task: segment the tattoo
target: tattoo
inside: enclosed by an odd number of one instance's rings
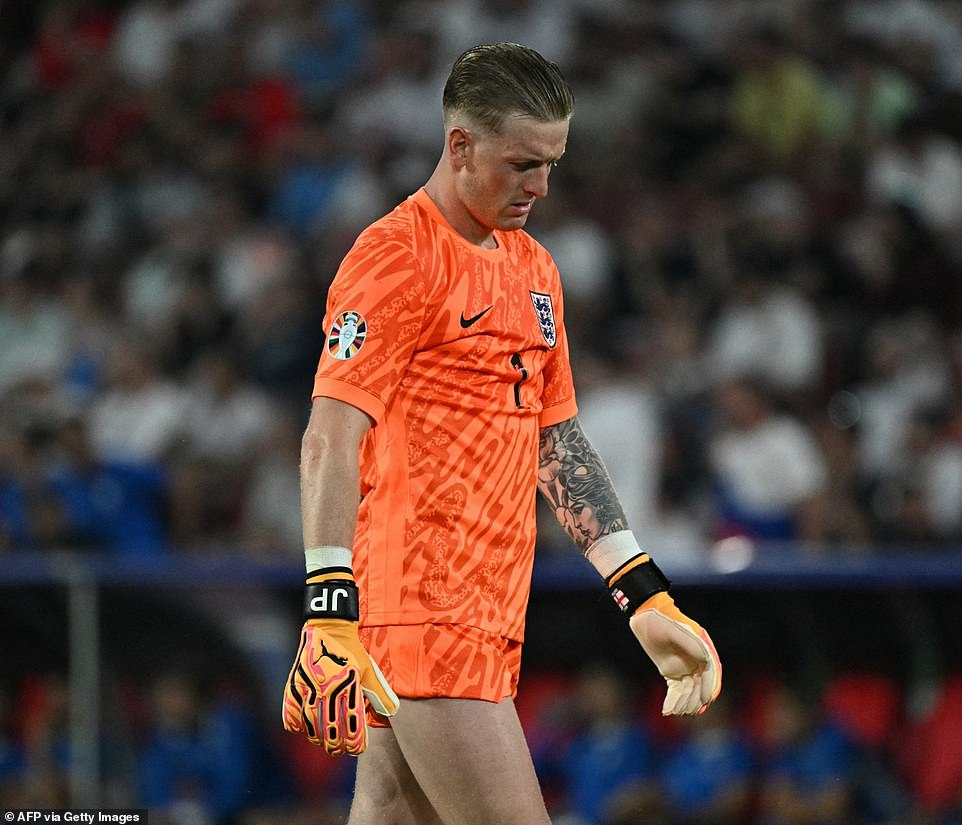
[[[538,489],[551,506],[562,527],[583,552],[600,538],[611,533],[628,529],[627,520],[613,487],[610,477],[600,457],[589,442],[576,417],[543,429],[540,434],[538,478]]]

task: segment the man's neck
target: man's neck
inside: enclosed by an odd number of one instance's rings
[[[492,230],[479,224],[470,214],[457,196],[454,187],[444,179],[444,172],[438,167],[424,185],[424,190],[452,228],[469,242],[484,248],[495,249],[498,245]]]

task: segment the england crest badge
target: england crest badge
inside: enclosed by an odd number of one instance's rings
[[[545,340],[549,347],[554,348],[557,341],[557,334],[552,301],[550,294],[529,291],[531,298],[539,323],[541,331]]]

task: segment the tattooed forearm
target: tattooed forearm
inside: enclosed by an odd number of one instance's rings
[[[583,552],[600,538],[611,533],[627,529],[627,521],[604,464],[587,439],[577,419],[573,418],[541,430],[538,481],[538,488],[550,505],[565,531]]]

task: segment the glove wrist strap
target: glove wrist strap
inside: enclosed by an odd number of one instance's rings
[[[330,578],[307,584],[304,593],[304,619],[342,619],[357,622],[359,617],[359,606],[358,589],[348,571],[338,571]]]
[[[631,617],[649,598],[660,592],[667,592],[671,585],[670,581],[647,554],[642,553],[620,567],[606,579],[606,583],[615,602],[624,613]]]

